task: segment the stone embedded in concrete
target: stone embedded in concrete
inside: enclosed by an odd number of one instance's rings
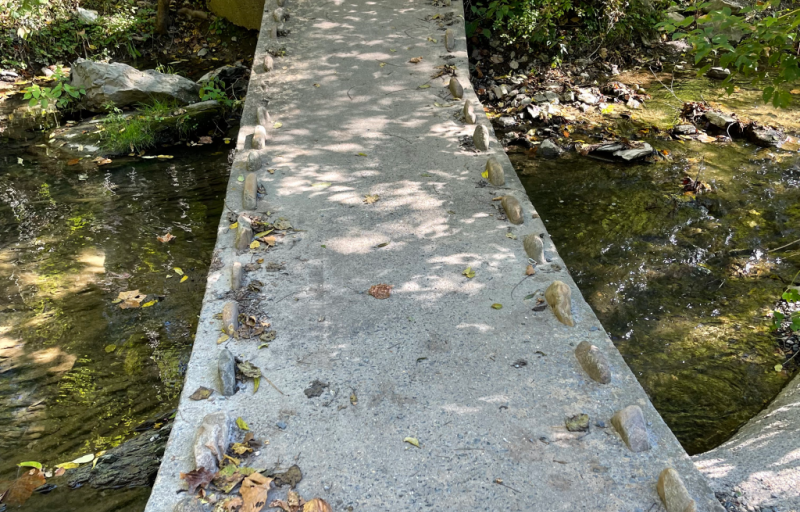
[[[571,310],[571,290],[569,286],[563,282],[559,281],[554,281],[545,292],[545,297],[546,301],[556,317],[560,322],[568,326],[575,326]]]
[[[523,224],[524,221],[522,208],[519,202],[514,196],[506,195],[501,201],[501,205],[509,221],[513,224]]]
[[[481,151],[488,151],[490,143],[489,140],[489,132],[485,125],[478,124],[473,134],[473,143],[476,148]]]
[[[235,291],[242,287],[243,273],[243,267],[241,263],[242,262],[234,262],[231,268],[231,290]]]
[[[227,348],[223,348],[218,359],[218,374],[220,382],[220,393],[224,396],[233,396],[236,392],[236,364],[234,356]]]
[[[667,512],[696,512],[696,504],[689,494],[680,476],[676,470],[672,468],[666,468],[660,474],[657,485],[657,491]]]
[[[172,510],[172,512],[206,512],[204,505],[196,498],[188,497],[183,499],[176,504]]]
[[[475,124],[477,121],[477,117],[475,113],[473,104],[470,100],[466,100],[462,111],[466,124]]]
[[[244,209],[249,210],[254,210],[257,206],[257,192],[258,182],[256,173],[252,172],[247,174],[244,182],[242,204]]]
[[[261,167],[261,157],[257,151],[250,151],[247,157],[247,162],[246,166],[248,171],[253,172],[258,171]]]
[[[493,157],[489,157],[485,167],[485,170],[488,176],[488,180],[492,185],[497,186],[501,186],[505,184],[504,171],[502,165]]]
[[[273,11],[273,19],[276,23],[280,23],[283,21],[284,17],[284,12],[283,8],[279,7]]]
[[[463,97],[464,91],[462,86],[457,78],[451,77],[449,84],[449,88],[451,95],[455,98],[460,99]]]
[[[238,330],[239,326],[238,318],[239,312],[238,303],[234,301],[229,301],[223,306],[222,315],[223,329],[227,334],[232,335]]]
[[[452,52],[455,47],[455,36],[454,32],[450,27],[445,31],[444,40],[445,47],[448,52]]]
[[[586,341],[582,341],[575,350],[575,355],[580,364],[583,369],[593,380],[602,384],[608,384],[611,380],[611,373],[608,361],[604,354],[595,346]]]
[[[201,425],[198,430],[194,445],[195,469],[204,468],[212,473],[217,472],[219,468],[219,464],[223,459],[231,438],[232,424],[231,418],[224,412],[217,412],[205,416]]]
[[[269,72],[273,70],[274,66],[274,60],[272,56],[268,53],[265,55],[264,62],[264,70],[265,72]]]
[[[272,26],[270,30],[270,39],[275,40],[278,38],[278,27],[276,26]]]
[[[646,423],[644,419],[642,411],[640,407],[636,405],[632,405],[616,412],[611,418],[611,422],[620,436],[632,452],[641,452],[650,450],[651,446],[649,440]]]
[[[547,262],[544,255],[543,242],[541,237],[532,233],[525,236],[523,240],[523,246],[528,257],[534,260],[537,265],[543,265]]]
[[[216,15],[230,21],[236,25],[252,30],[260,29],[264,11],[265,0],[209,0],[208,5],[209,10]]]
[[[234,247],[239,251],[247,250],[252,242],[252,227],[250,222],[243,216],[239,216],[238,225],[235,238]]]
[[[259,106],[257,110],[257,114],[258,124],[262,126],[266,129],[268,129],[272,126],[272,122],[270,114],[265,106]]]
[[[266,129],[260,125],[256,125],[254,131],[252,142],[252,148],[258,150],[262,150],[266,148],[266,142],[267,138]]]

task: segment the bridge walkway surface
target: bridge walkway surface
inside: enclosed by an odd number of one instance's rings
[[[721,510],[710,488],[653,406],[578,290],[495,136],[470,84],[462,2],[438,0],[290,0],[281,12],[267,0],[217,245],[179,411],[147,511],[173,510],[187,484],[178,475],[196,468],[194,443],[206,415],[222,412],[227,423],[241,417],[256,438],[270,441],[246,460],[248,466],[275,471],[297,464],[304,475],[296,490],[305,498],[321,497],[336,511],[484,510],[511,511],[664,511],[657,489],[660,473],[670,467],[681,477],[698,510]],[[225,397],[226,354],[251,363],[264,375],[256,392],[251,377],[238,382],[235,393]],[[565,300],[574,326],[560,322],[551,307],[541,310],[546,291],[557,280],[555,300]],[[464,100],[470,100],[490,148],[475,150],[476,125],[464,122]],[[504,184],[496,186],[481,178],[489,157],[494,157],[504,172]],[[611,371],[606,385],[591,378],[575,354],[582,341],[595,346],[583,359],[601,381]],[[188,397],[201,386],[216,390],[208,400],[193,400]],[[543,242],[544,254],[528,277],[529,256],[539,258],[535,237]],[[463,87],[463,99],[454,98],[449,87],[452,72]],[[676,493],[668,510],[695,510]],[[514,203],[499,197],[518,199],[522,223],[514,225]],[[239,442],[245,433],[231,426],[231,440]],[[619,429],[612,424],[612,415],[624,409]],[[286,488],[275,488],[268,499],[286,495]],[[238,324],[237,336],[220,335]],[[498,168],[489,178],[500,184]],[[249,248],[258,233],[259,248]]]

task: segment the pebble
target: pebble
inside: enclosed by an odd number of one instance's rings
[[[257,206],[257,189],[258,185],[256,173],[250,171],[245,178],[243,190],[243,197],[242,202],[244,210],[254,210]]]
[[[651,446],[649,440],[646,424],[640,407],[636,405],[632,405],[616,412],[611,418],[611,422],[619,434],[630,450],[637,453],[650,450]]]
[[[489,140],[489,132],[485,125],[479,124],[476,128],[473,134],[473,143],[476,148],[481,151],[488,151],[490,143]]]
[[[273,11],[273,20],[277,23],[279,23],[283,21],[284,16],[284,12],[283,8],[279,7]]]
[[[466,100],[464,105],[463,112],[464,119],[466,124],[475,124],[477,120],[471,100]]]
[[[519,202],[514,196],[506,195],[501,201],[501,205],[510,223],[517,225],[524,223],[522,207]]]
[[[552,140],[547,139],[541,143],[537,152],[538,155],[545,158],[556,158],[560,157],[563,151],[558,145],[551,141]]]
[[[448,52],[452,52],[455,47],[455,35],[452,29],[449,28],[445,31],[444,40],[445,47]]]
[[[604,354],[595,346],[586,341],[582,341],[575,350],[575,355],[584,370],[593,380],[602,384],[608,384],[611,380],[611,371],[607,360]]]
[[[249,221],[244,218],[240,215],[234,244],[235,250],[242,251],[247,250],[252,240],[252,228]]]
[[[556,317],[560,322],[570,327],[575,325],[572,315],[571,308],[571,290],[568,285],[560,281],[554,281],[545,292],[545,299]]]
[[[679,474],[672,468],[666,468],[660,474],[657,485],[657,491],[665,507],[667,512],[692,512],[696,511],[696,503],[690,496]]]
[[[464,91],[462,86],[456,77],[451,77],[449,84],[449,89],[453,97],[459,99],[463,97]]]
[[[246,166],[248,171],[254,172],[260,169],[261,165],[261,158],[257,151],[250,151],[247,157],[247,164]]]
[[[238,303],[234,301],[229,301],[223,306],[222,315],[223,329],[227,334],[232,336],[239,328],[238,315],[239,317],[239,310]]]
[[[515,60],[511,60],[513,61],[510,61],[509,65],[511,69],[516,70],[519,68],[519,63]]]
[[[208,49],[204,48],[202,48],[197,52],[197,56],[199,57],[203,57],[208,54]]]
[[[195,468],[203,467],[213,473],[218,471],[219,465],[227,449],[230,439],[232,422],[229,416],[224,412],[218,412],[205,416],[196,436],[194,444]]]
[[[525,236],[523,240],[523,246],[526,253],[529,258],[534,260],[537,265],[542,265],[546,264],[546,260],[544,254],[542,237],[532,233]]]
[[[252,148],[258,150],[262,150],[266,148],[266,141],[267,137],[266,130],[262,125],[256,125],[253,136],[252,141]]]
[[[505,181],[504,176],[504,171],[502,165],[493,157],[489,157],[485,167],[485,171],[487,172],[488,176],[487,178],[490,183],[495,186],[500,186],[504,185]]]
[[[283,430],[287,429],[287,425],[286,423],[282,421],[278,421],[276,424],[276,426],[282,430]]]
[[[236,261],[238,262],[234,262],[231,268],[231,290],[235,291],[241,288],[243,275],[243,267],[241,262]]]

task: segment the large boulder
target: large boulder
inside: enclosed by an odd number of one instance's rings
[[[141,71],[122,63],[104,63],[78,59],[71,67],[71,85],[85,89],[86,93],[82,105],[89,110],[99,112],[105,110],[104,105],[112,103],[119,108],[138,103],[145,103],[155,100],[173,100],[182,105],[199,101],[199,85],[191,80],[177,75],[160,73],[154,70]]]
[[[209,10],[218,16],[226,19],[236,25],[252,30],[259,30],[261,26],[264,12],[265,0],[210,0],[208,3]]]

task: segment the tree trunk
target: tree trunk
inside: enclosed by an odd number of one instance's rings
[[[170,0],[158,0],[158,6],[156,22],[156,33],[161,34],[167,34],[170,22],[169,14]]]

